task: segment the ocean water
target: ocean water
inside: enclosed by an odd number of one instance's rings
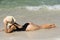
[[[57,9],[60,9],[60,0],[0,0],[0,8],[13,8],[18,7],[23,8],[21,7],[26,8],[30,10],[38,10],[42,8],[55,9],[53,10]]]
[[[60,4],[60,0],[0,0],[0,5],[4,5],[17,6],[33,6],[46,5],[53,5]]]

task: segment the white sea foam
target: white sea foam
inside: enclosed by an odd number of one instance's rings
[[[36,11],[40,9],[44,9],[55,10],[60,10],[60,5],[52,5],[54,6],[47,5],[43,5],[41,6],[26,6],[25,8],[28,10],[32,11],[32,10]]]
[[[42,7],[39,6],[26,6],[26,9],[31,10],[37,11],[38,10]]]
[[[52,6],[48,6],[48,9],[53,10],[60,10],[60,5],[56,5]]]

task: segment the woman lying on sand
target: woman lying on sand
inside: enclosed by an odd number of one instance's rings
[[[7,28],[5,32],[8,33],[10,33],[14,31],[32,31],[42,29],[46,29],[55,28],[56,27],[55,24],[45,24],[40,26],[36,24],[29,22],[30,23],[26,23],[22,26],[16,23],[12,24],[8,29]]]
[[[13,21],[14,20],[12,16],[11,19],[13,20],[8,21],[7,19],[9,18],[6,18],[6,20],[4,19],[5,20],[4,23],[5,27],[4,25],[5,29],[6,34],[7,33],[10,33],[14,31],[31,31],[35,30],[44,29],[55,28],[56,27],[55,24],[50,24],[38,25],[31,22],[26,23],[22,26],[17,23]],[[9,25],[9,27],[8,29],[6,25]],[[10,23],[12,25],[7,24]]]

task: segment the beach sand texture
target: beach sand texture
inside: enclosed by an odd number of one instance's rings
[[[0,40],[60,40],[60,10],[51,10],[45,9],[41,9],[37,11],[33,11],[25,9],[21,8],[23,9],[15,8],[11,9],[13,8],[9,9],[0,9],[0,30],[4,29],[3,28],[3,20],[5,16],[7,16],[11,15],[15,17],[17,21],[17,23],[21,24],[22,25],[27,22],[32,22],[39,25],[50,23],[52,23],[56,24],[56,28],[48,29],[41,29],[36,31],[32,31],[26,32],[27,31],[22,31],[16,32],[18,31],[11,33],[6,33],[3,31],[0,32]]]

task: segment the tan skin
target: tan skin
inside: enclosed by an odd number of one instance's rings
[[[7,28],[7,26],[9,22],[10,21],[5,20],[4,23],[4,30],[5,32],[9,32],[10,28]],[[12,24],[12,23],[11,22],[11,24]],[[12,26],[12,28],[13,28],[13,27]]]
[[[16,23],[14,24],[11,25],[11,27],[10,25],[8,29],[6,26],[5,31],[7,33],[11,33],[14,29],[15,31],[16,27],[18,28],[22,28],[22,26]]]
[[[38,25],[31,22],[29,22],[29,24],[27,28],[26,27],[26,31],[30,31],[42,29],[46,29],[55,28],[57,26],[54,24],[48,24]]]
[[[29,22],[29,24],[26,29],[26,31],[30,31],[42,29],[46,29],[55,28],[57,26],[54,24],[46,24],[40,25],[40,26],[33,23]],[[13,24],[12,24],[8,30],[7,27],[5,32],[8,33],[10,33],[14,30],[16,30],[16,27],[21,28],[23,27],[21,25]]]
[[[41,29],[46,29],[55,28],[57,26],[54,24],[44,24],[39,26],[41,26]]]
[[[15,18],[13,16],[6,16],[4,19],[3,22],[4,23],[4,31],[8,33],[11,32],[12,30],[14,30],[15,27],[12,26],[12,27],[10,27],[11,25],[14,25],[15,22],[15,26],[17,26],[18,28],[22,28],[20,26],[18,23],[17,24]],[[7,27],[9,27],[8,29]],[[9,26],[8,26],[9,25]]]

